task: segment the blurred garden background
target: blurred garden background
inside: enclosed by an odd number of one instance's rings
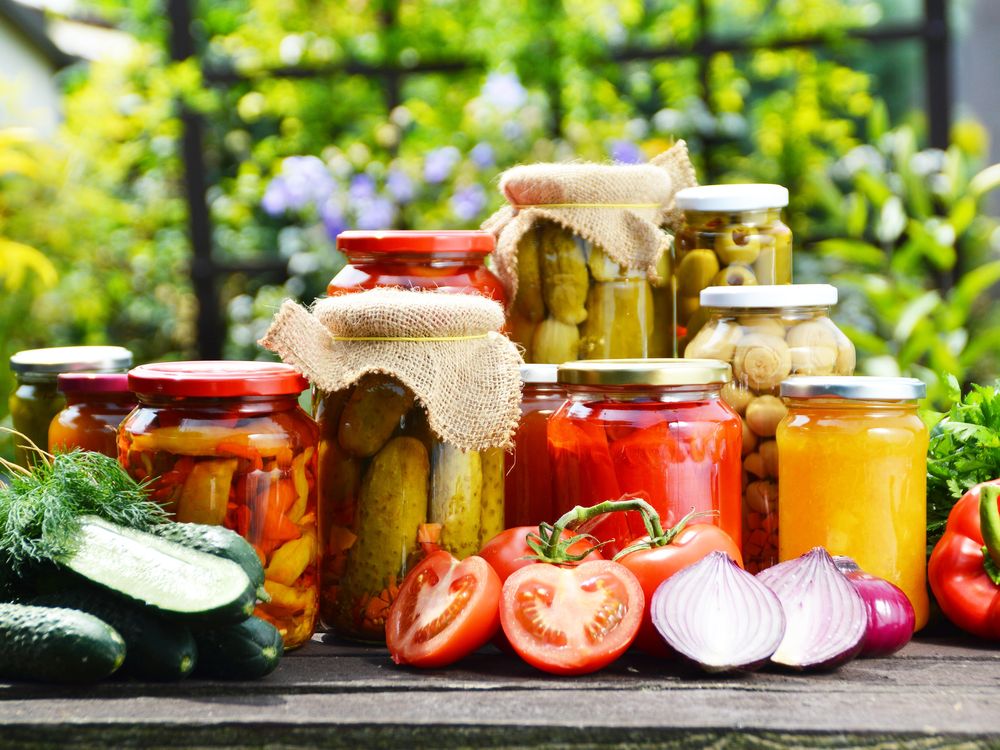
[[[997,85],[1000,2],[993,0],[181,0],[0,0],[0,357],[26,347],[109,342],[131,348],[138,362],[169,358],[264,356],[255,343],[284,296],[308,300],[320,294],[341,263],[331,238],[343,229],[475,227],[500,205],[497,173],[519,162],[572,159],[645,161],[681,138],[688,141],[702,182],[763,181],[786,184],[793,195],[787,219],[796,237],[796,281],[831,280],[842,289],[837,320],[858,345],[862,372],[915,374],[927,381],[938,404],[945,399],[944,373],[965,381],[992,381],[1000,371],[1000,309],[993,299],[1000,276],[1000,233],[995,188],[999,185],[1000,89]],[[10,391],[7,369],[0,367],[0,388]]]

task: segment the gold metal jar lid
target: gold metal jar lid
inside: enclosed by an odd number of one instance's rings
[[[673,386],[722,385],[733,379],[730,365],[722,361],[709,359],[620,359],[616,360],[588,360],[565,363],[558,368],[558,382],[567,385],[628,385]]]

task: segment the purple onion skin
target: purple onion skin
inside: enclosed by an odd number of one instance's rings
[[[860,657],[878,657],[891,655],[911,641],[915,625],[915,614],[911,602],[901,589],[885,579],[864,572],[851,557],[835,556],[833,560],[838,568],[860,594],[866,605],[868,620],[866,634]]]
[[[816,547],[798,558],[775,565],[757,574],[757,578],[775,593],[780,601],[787,619],[786,636],[770,660],[776,665],[801,671],[826,670],[833,669],[854,658],[861,652],[867,629],[867,609],[861,596],[838,569],[827,551],[821,547]]]

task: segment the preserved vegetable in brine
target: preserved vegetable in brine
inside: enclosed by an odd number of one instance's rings
[[[97,452],[117,458],[117,429],[121,422],[135,407],[137,401],[129,389],[127,375],[123,373],[104,374],[67,373],[58,376],[58,388],[66,396],[67,404],[53,419],[48,430],[48,452],[66,451],[76,448]]]

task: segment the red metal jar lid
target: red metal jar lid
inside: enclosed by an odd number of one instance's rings
[[[140,395],[159,395],[183,397],[206,397],[215,398],[253,396],[297,395],[308,387],[308,381],[288,364],[247,361],[187,361],[150,364],[134,368],[128,374],[129,389]]]
[[[58,389],[66,394],[79,394],[83,393],[104,394],[126,394],[130,392],[128,377],[126,373],[65,373],[58,376]]]
[[[406,230],[366,231],[351,230],[340,233],[337,238],[337,248],[346,253],[357,252],[382,253],[475,253],[485,255],[493,251],[495,247],[495,240],[492,234],[483,231],[471,230],[412,231]]]

